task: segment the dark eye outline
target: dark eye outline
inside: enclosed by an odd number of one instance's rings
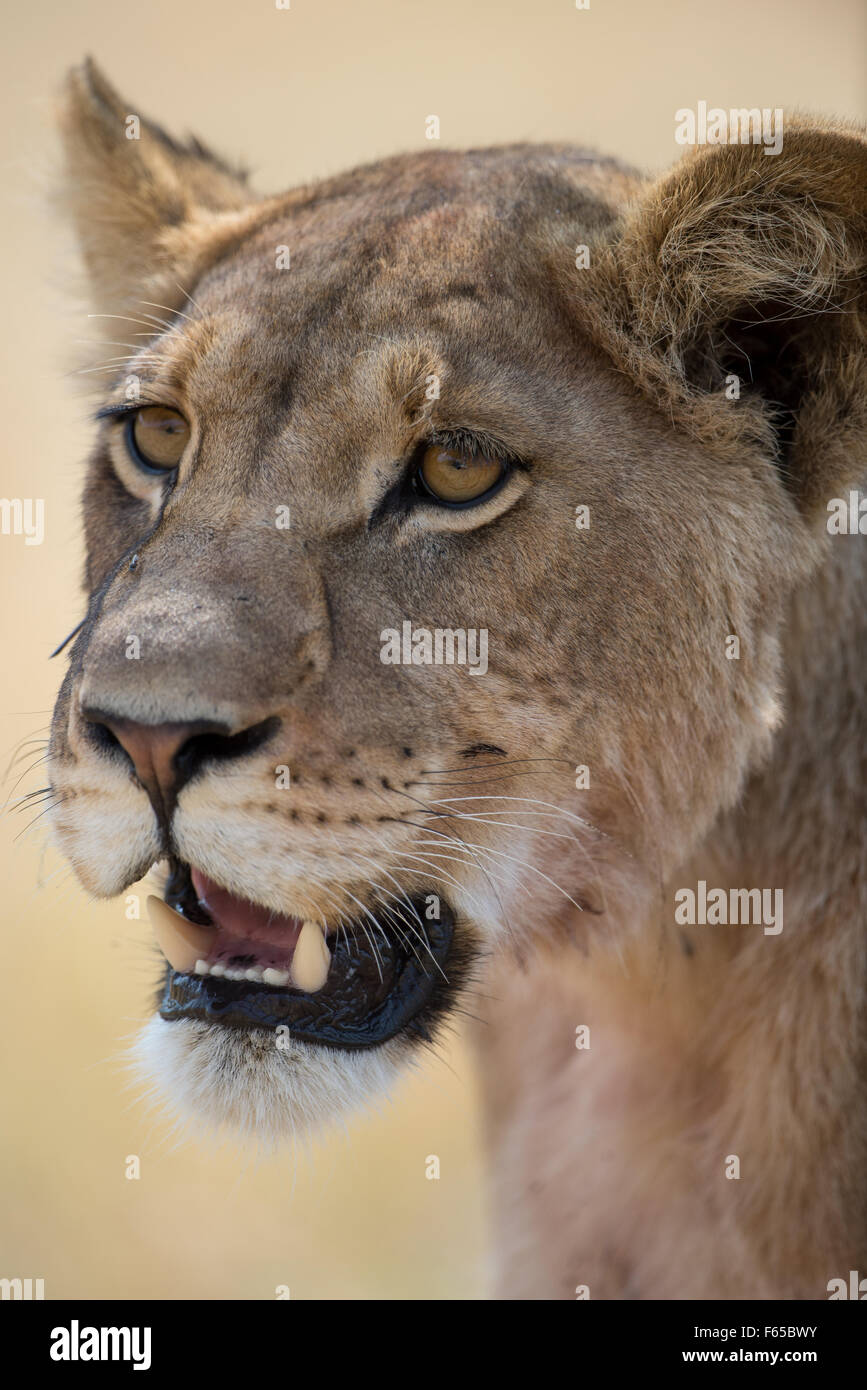
[[[134,430],[136,419],[143,409],[154,408],[150,405],[141,405],[127,412],[124,424],[124,440],[127,450],[136,466],[142,471],[151,476],[166,478],[177,472],[180,462],[170,467],[157,465],[150,462],[143,456],[136,442]],[[183,419],[179,412],[172,407],[160,407],[172,411]]]
[[[417,495],[426,502],[446,510],[463,511],[479,506],[492,499],[505,485],[516,467],[521,466],[520,461],[508,455],[499,447],[484,449],[474,440],[467,438],[455,438],[443,433],[426,439],[418,445],[412,465],[411,485]],[[422,473],[422,466],[427,449],[438,446],[470,458],[481,455],[500,464],[500,475],[490,487],[476,497],[462,501],[451,501],[438,497],[427,484]]]
[[[404,464],[401,475],[374,508],[368,519],[367,530],[372,531],[389,519],[405,518],[420,505],[451,511],[466,511],[484,504],[503,490],[510,479],[518,471],[530,472],[531,464],[510,451],[489,436],[474,433],[465,429],[446,430],[442,429],[431,433],[417,444]],[[463,502],[451,502],[438,498],[426,485],[421,475],[421,466],[426,450],[437,445],[471,456],[480,455],[501,461],[501,475],[485,493]]]

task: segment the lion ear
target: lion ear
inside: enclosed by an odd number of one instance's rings
[[[175,282],[190,272],[190,263],[229,217],[252,202],[244,173],[230,168],[194,138],[179,142],[124,103],[90,58],[68,74],[60,120],[65,153],[65,176],[61,197],[75,224],[95,306],[115,313],[146,296],[173,305],[180,293]]]
[[[785,126],[781,152],[768,155],[762,145],[702,146],[646,191],[602,249],[592,290],[607,347],[644,391],[712,443],[737,446],[748,434],[778,461],[783,477],[805,514],[817,510],[834,490],[857,482],[867,455],[867,278],[867,140],[858,128],[802,120]]]

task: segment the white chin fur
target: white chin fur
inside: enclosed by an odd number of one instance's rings
[[[181,1125],[208,1131],[230,1129],[267,1146],[327,1124],[386,1092],[411,1056],[411,1050],[398,1039],[371,1050],[342,1051],[308,1045],[283,1035],[278,1048],[276,1032],[260,1029],[245,1030],[193,1020],[166,1021],[154,1015],[135,1042],[131,1058],[134,1072],[148,1083],[156,1101]]]

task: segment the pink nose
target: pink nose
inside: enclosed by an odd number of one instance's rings
[[[269,739],[279,726],[279,720],[274,717],[236,733],[222,723],[201,721],[147,725],[93,709],[83,709],[82,715],[99,733],[102,746],[119,746],[127,756],[138,780],[148,795],[158,818],[166,826],[170,820],[180,791],[200,770],[205,762],[230,760],[252,751]]]
[[[153,800],[155,795],[162,801],[166,811],[173,804],[180,789],[181,775],[179,755],[190,741],[206,732],[217,732],[216,725],[209,730],[199,726],[183,723],[171,723],[152,726],[139,724],[126,720],[109,720],[105,724],[132,761],[137,777]]]

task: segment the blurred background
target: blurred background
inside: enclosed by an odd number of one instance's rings
[[[400,150],[426,147],[425,120],[439,116],[442,147],[550,139],[590,144],[652,170],[675,160],[674,111],[697,104],[796,108],[862,118],[867,104],[867,10],[859,0],[730,0],[719,6],[687,0],[592,0],[585,11],[569,0],[297,0],[282,10],[271,0],[45,0],[9,13],[0,71],[2,171],[2,496],[45,499],[45,542],[27,547],[22,536],[0,535],[3,606],[0,747],[4,767],[22,740],[43,738],[63,664],[46,656],[83,615],[78,493],[89,436],[86,401],[72,369],[76,341],[94,334],[69,289],[76,271],[74,247],[48,204],[54,158],[53,102],[65,69],[91,52],[131,106],[178,134],[195,131],[220,152],[251,167],[256,188],[271,192]],[[123,1049],[147,1015],[159,970],[146,923],[125,920],[123,902],[91,904],[50,849],[33,814],[11,814],[1,821],[3,1005],[0,1016],[3,1100],[0,1169],[0,1277],[44,1278],[46,1297],[271,1298],[285,1284],[294,1298],[475,1298],[486,1296],[484,1176],[471,1055],[457,1036],[374,1113],[299,1151],[265,1159],[240,1146],[179,1142],[159,1115],[147,1110],[123,1068]],[[38,767],[12,787],[32,758],[25,757],[3,788],[12,797],[45,784]],[[441,1158],[440,1181],[424,1177],[429,1154]],[[129,1155],[140,1157],[140,1180],[124,1177]]]

